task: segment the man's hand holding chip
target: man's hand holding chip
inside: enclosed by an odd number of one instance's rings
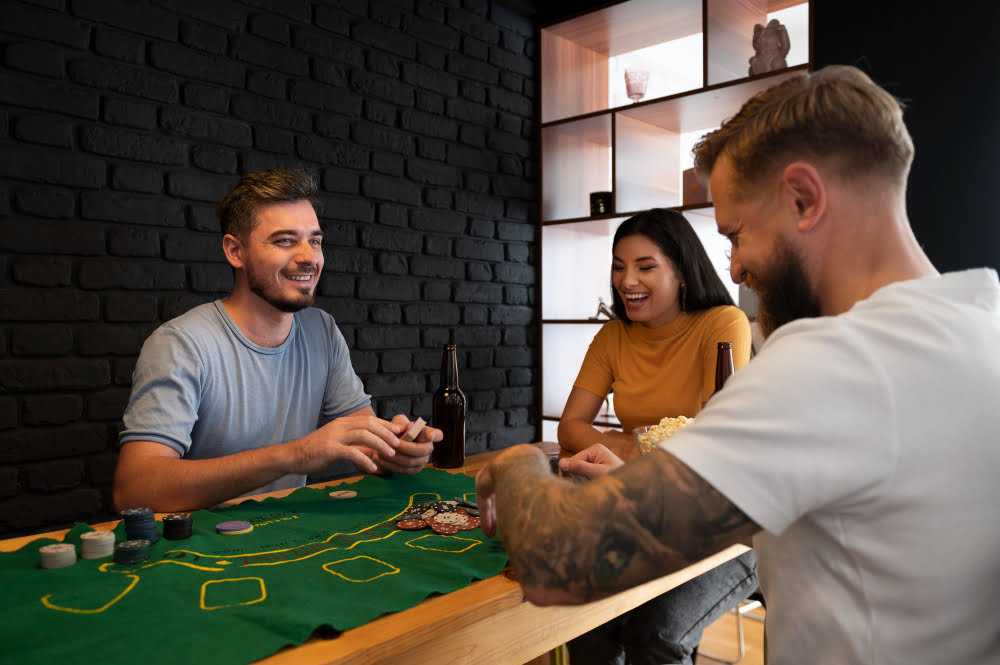
[[[411,422],[406,415],[398,414],[391,421],[394,425],[401,426],[402,430],[399,439],[399,444],[391,458],[384,458],[376,454],[373,459],[381,472],[401,473],[411,475],[417,473],[428,463],[433,447],[433,442],[443,439],[443,434],[441,430],[424,425],[421,418],[415,423]],[[411,441],[408,434],[415,429],[415,437]]]

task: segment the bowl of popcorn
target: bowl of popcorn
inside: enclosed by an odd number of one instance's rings
[[[634,428],[633,433],[638,445],[640,453],[648,453],[681,429],[694,422],[694,418],[680,416],[675,418],[671,417],[665,417],[656,425]]]

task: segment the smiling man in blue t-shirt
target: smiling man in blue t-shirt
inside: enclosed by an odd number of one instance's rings
[[[320,470],[339,459],[348,459],[361,470],[416,473],[427,463],[433,440],[441,439],[441,431],[426,427],[413,443],[399,441],[410,423],[408,417],[399,414],[390,422],[377,417],[361,382],[353,370],[345,341],[330,314],[311,306],[323,266],[322,233],[313,205],[317,184],[303,171],[273,169],[243,177],[219,205],[224,253],[234,272],[234,289],[228,298],[197,307],[157,328],[144,345],[134,373],[132,394],[123,419],[120,453],[114,481],[114,499],[117,507],[147,506],[161,512],[199,509],[242,495],[304,485],[307,474]]]

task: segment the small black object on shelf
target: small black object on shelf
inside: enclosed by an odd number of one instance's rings
[[[590,193],[590,209],[591,215],[600,215],[612,213],[612,193],[608,191],[600,191]]]

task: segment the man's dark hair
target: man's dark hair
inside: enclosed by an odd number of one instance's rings
[[[673,210],[655,208],[638,214],[624,221],[617,229],[613,240],[612,253],[621,239],[634,235],[642,235],[651,240],[671,262],[681,278],[682,292],[679,296],[684,311],[696,311],[723,305],[735,305],[717,273],[696,233],[684,216]],[[630,325],[625,304],[612,284],[613,310],[618,319]]]
[[[275,168],[243,176],[220,203],[217,213],[219,217],[222,235],[231,234],[242,242],[246,241],[256,224],[256,209],[260,204],[306,200],[316,207],[317,185],[315,179],[306,171]]]

